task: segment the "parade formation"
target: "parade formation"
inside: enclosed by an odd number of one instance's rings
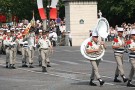
[[[69,30],[66,30],[66,24],[73,24],[71,23],[66,23],[67,18],[64,17],[64,19],[57,18],[57,15],[55,15],[50,12],[51,15],[49,17],[52,15],[52,17],[48,19],[47,19],[45,11],[43,7],[43,1],[41,0],[37,0],[37,5],[39,13],[41,20],[39,20],[35,21],[34,14],[34,10],[33,13],[33,17],[31,21],[29,23],[29,21],[25,19],[18,22],[1,23],[0,30],[0,54],[6,57],[4,64],[5,69],[8,70],[13,71],[18,69],[19,68],[17,63],[17,56],[21,56],[21,65],[19,64],[21,68],[25,68],[24,72],[28,69],[32,69],[37,67],[34,63],[34,57],[38,57],[37,58],[38,66],[40,68],[41,74],[47,74],[49,70],[54,70],[49,68],[55,68],[51,63],[50,57],[55,53],[55,48],[57,47],[61,48],[62,45],[63,46],[71,46],[72,48],[72,39],[76,38],[77,34],[76,33]],[[128,24],[124,23],[120,26],[116,25],[114,29],[109,23],[107,19],[102,16],[102,13],[100,9],[98,15],[97,21],[98,20],[96,24],[92,30],[88,31],[87,36],[88,34],[88,38],[83,41],[80,48],[79,53],[80,56],[85,58],[85,60],[89,62],[91,65],[91,70],[89,84],[91,86],[97,86],[99,85],[94,82],[95,78],[99,83],[100,87],[109,81],[104,80],[100,72],[99,67],[100,62],[104,61],[103,57],[106,53],[105,52],[108,48],[109,47],[105,44],[109,42],[111,42],[110,49],[113,53],[113,55],[109,58],[114,57],[114,59],[113,66],[115,63],[116,67],[114,68],[111,67],[111,69],[115,69],[115,72],[113,72],[113,78],[111,78],[113,83],[122,83],[122,82],[126,84],[126,87],[135,87],[134,83],[135,65],[135,23],[133,24],[128,23]],[[125,52],[128,56],[128,60],[130,64],[130,72],[129,70],[128,76],[126,76],[127,74],[124,68],[124,56]],[[57,4],[59,0],[52,0],[52,2],[49,8],[51,7],[50,11],[55,11],[56,9]],[[85,21],[86,20],[81,19],[81,24],[79,21],[79,25],[83,25]],[[61,56],[63,60],[59,60],[60,62],[64,61],[65,57],[60,55]],[[66,54],[71,60],[74,59],[75,55],[73,53],[74,57],[73,58],[69,56]],[[71,50],[66,50],[71,54],[72,54]],[[70,73],[72,73],[67,71],[67,72],[63,70],[62,72]],[[76,63],[72,63],[75,66],[72,68],[75,68]],[[64,74],[59,74],[61,75],[55,75],[58,77]],[[66,61],[68,62],[65,63],[71,64],[71,62]],[[72,34],[74,34],[74,38],[72,38]],[[39,53],[36,56],[35,55],[35,53]],[[82,67],[78,66],[81,67],[76,69],[78,70]],[[76,3],[72,3],[73,5],[75,4],[76,6]],[[71,80],[75,80],[72,77]],[[68,2],[68,0],[63,1]],[[62,71],[63,68],[60,67]],[[78,79],[74,81],[79,81]],[[81,38],[77,38],[78,40]],[[67,77],[66,75],[63,77]],[[63,48],[65,49],[65,47],[62,47]],[[106,66],[102,66],[105,67],[106,69]],[[82,56],[80,54],[81,52]],[[67,66],[66,69],[68,69]],[[70,28],[72,27],[67,27]],[[58,71],[60,70],[55,70]],[[50,74],[53,75],[55,74]],[[1,81],[1,76],[0,79]]]

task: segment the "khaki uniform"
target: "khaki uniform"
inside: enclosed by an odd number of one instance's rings
[[[47,58],[49,58],[49,48],[51,45],[51,41],[50,43],[49,39],[40,39],[38,43],[40,46],[39,51],[40,49],[42,61],[42,65],[43,67],[47,67]]]
[[[123,57],[125,50],[125,48],[123,47],[115,49],[114,50],[114,54],[116,61],[117,65],[115,73],[115,75],[119,76],[119,73],[121,76],[124,75],[123,62]],[[112,43],[112,46],[117,46],[125,44],[124,43],[124,38],[122,37],[121,39],[118,35],[117,40],[119,41],[115,41],[115,39]]]
[[[31,34],[28,34],[25,38],[28,43],[28,46],[26,50],[24,51],[27,51],[29,62],[29,64],[33,64],[33,60],[35,47],[35,34],[33,33],[29,33]]]
[[[17,43],[13,42],[13,37],[6,37],[3,43],[4,43],[4,44],[6,48],[6,62],[10,64],[10,65],[14,65],[16,60],[16,44]]]
[[[17,36],[17,51],[21,52],[22,54],[22,46],[20,46],[20,44],[23,40],[22,34],[20,33],[18,33]]]
[[[92,73],[90,79],[93,79],[94,81],[95,77],[95,75],[97,79],[100,79],[101,77],[99,73],[98,68],[99,62],[102,60],[98,59],[100,60],[90,60],[92,67]],[[99,43],[95,43],[94,41],[90,42],[92,43],[91,47],[89,44],[87,47],[88,50],[92,50],[100,48],[100,43],[98,42]]]
[[[41,53],[40,49],[38,47],[38,60],[40,64],[42,62]],[[42,39],[42,36],[38,36],[37,35],[36,40],[38,44],[38,41]]]
[[[129,55],[131,66],[131,68],[129,76],[129,80],[132,80],[133,77],[135,72],[135,51],[131,51],[130,50]],[[135,48],[135,41],[131,40],[131,44],[129,46],[129,50],[133,48]]]
[[[26,65],[27,61],[28,53],[28,42],[26,41],[24,42],[20,42],[21,47],[22,46],[21,50],[22,48],[21,53],[22,51],[22,64],[25,65]]]
[[[2,45],[3,37],[4,36],[0,35],[0,51],[2,54]]]

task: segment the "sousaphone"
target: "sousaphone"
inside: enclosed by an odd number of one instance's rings
[[[90,43],[92,41],[92,37],[88,38],[82,43],[82,44],[80,48],[81,53],[86,59],[91,60],[97,60],[102,58],[105,52],[105,50],[103,46],[101,44],[101,50],[97,53],[88,53],[87,54],[86,49],[89,41]],[[107,38],[107,37],[109,33],[109,25],[108,21],[104,18],[103,17],[99,19],[97,23],[96,27],[93,31],[93,32],[98,34],[98,36],[100,36],[102,38]]]

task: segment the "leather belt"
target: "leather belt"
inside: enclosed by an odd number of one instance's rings
[[[41,50],[48,50],[48,48],[41,48]]]

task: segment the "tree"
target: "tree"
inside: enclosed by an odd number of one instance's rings
[[[100,9],[102,11],[103,15],[104,16],[109,20],[112,25],[119,24],[125,21],[130,22],[132,22],[130,23],[134,22],[135,18],[134,20],[135,16],[134,17],[135,12],[135,0],[98,0],[98,9]]]

